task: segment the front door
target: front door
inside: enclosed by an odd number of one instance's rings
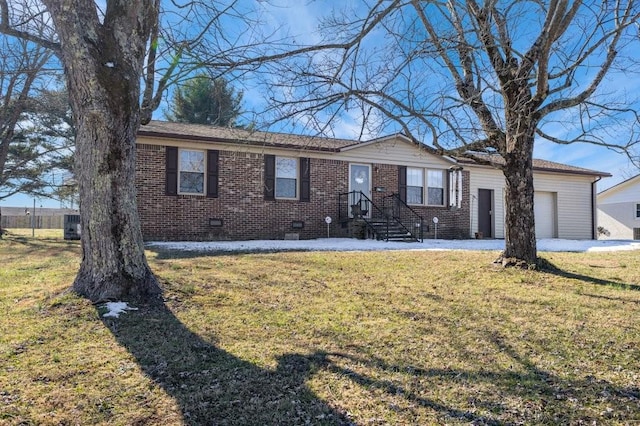
[[[492,229],[493,231],[493,190],[487,189],[478,189],[478,232],[483,234],[483,237],[488,238],[492,238],[493,236]]]
[[[366,197],[371,198],[371,166],[364,164],[350,164],[349,191],[354,199],[350,201],[350,205],[361,204],[363,212],[363,216],[370,217],[370,208],[364,199],[360,200],[359,192],[362,192]],[[353,212],[351,212],[351,216],[353,216]]]

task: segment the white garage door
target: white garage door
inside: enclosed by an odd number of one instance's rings
[[[557,237],[556,228],[557,219],[556,200],[556,194],[551,192],[535,192],[534,197],[534,206],[536,238],[553,238]]]

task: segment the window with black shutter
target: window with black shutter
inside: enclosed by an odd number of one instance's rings
[[[264,158],[265,163],[264,170],[264,200],[275,200],[275,155],[265,155]]]
[[[218,176],[219,150],[207,150],[207,197],[214,198],[218,198]]]
[[[300,201],[305,202],[310,202],[310,158],[300,158]]]
[[[407,166],[398,166],[398,192],[399,196],[402,201],[406,202],[407,198]]]
[[[166,168],[165,191],[165,195],[177,195],[178,179],[178,147],[171,147],[167,146],[165,154],[166,154]]]

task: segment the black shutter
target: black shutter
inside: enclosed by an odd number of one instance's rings
[[[310,202],[310,158],[300,158],[300,201],[305,202]]]
[[[178,147],[172,147],[166,146],[166,167],[165,190],[165,195],[177,195],[178,177]]]
[[[406,202],[407,198],[407,166],[398,166],[398,190],[399,196],[402,201]]]
[[[265,163],[264,170],[264,200],[275,200],[275,155],[265,155],[264,158]]]
[[[214,198],[218,198],[218,172],[219,150],[207,150],[207,197]]]

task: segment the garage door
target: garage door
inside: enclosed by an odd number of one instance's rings
[[[550,192],[535,192],[534,197],[534,206],[536,238],[556,238],[557,236],[556,228],[557,220],[556,197],[556,193]]]

